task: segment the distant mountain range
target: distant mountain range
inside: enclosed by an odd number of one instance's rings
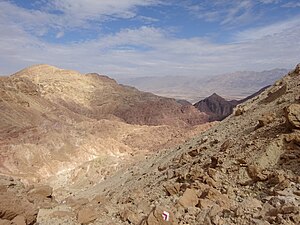
[[[184,99],[194,103],[207,97],[214,93],[217,93],[227,99],[242,99],[250,95],[264,87],[272,84],[289,71],[286,69],[275,69],[261,72],[247,71],[242,71],[231,73],[214,76],[199,77],[181,76],[148,77],[130,78],[126,78],[118,79],[118,82],[132,86],[133,86],[143,91],[151,92],[157,95],[179,99]]]

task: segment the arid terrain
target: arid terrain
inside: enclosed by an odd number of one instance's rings
[[[0,173],[0,224],[37,224],[41,225],[64,224],[90,224],[113,225],[124,224],[147,225],[203,225],[252,224],[258,225],[279,224],[300,224],[300,65],[257,96],[237,106],[232,115],[220,122],[212,124],[205,124],[208,120],[208,116],[187,104],[180,104],[174,100],[160,97],[118,84],[107,77],[94,74],[82,75],[73,71],[68,71],[44,65],[32,67],[0,80],[0,125]]]
[[[150,153],[159,149],[174,146],[199,131],[211,125],[203,125],[207,120],[206,114],[198,112],[193,106],[184,106],[171,99],[159,97],[149,93],[144,93],[130,87],[121,86],[108,77],[95,74],[82,75],[77,72],[59,69],[51,66],[43,65],[38,65],[23,70],[9,77],[2,77],[0,81],[1,93],[0,127],[1,131],[0,141],[1,155],[0,173],[10,175],[30,181],[48,180],[51,176],[55,176],[59,173],[64,175],[77,176],[74,172],[70,175],[69,171],[88,161],[95,160],[92,169],[96,171],[94,179],[103,178],[123,165],[125,161],[131,161],[136,155]]]

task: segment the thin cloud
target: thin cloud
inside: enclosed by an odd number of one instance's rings
[[[300,7],[300,2],[289,2],[287,3],[282,5],[282,7],[287,8],[295,8]]]
[[[184,7],[193,15],[201,19],[203,19],[209,22],[218,22],[222,25],[240,25],[245,24],[252,20],[253,22],[253,9],[256,3],[252,0],[232,1],[217,0],[215,1],[204,0],[199,3],[187,2],[183,3]],[[255,16],[258,17],[258,15]]]
[[[102,1],[94,0],[54,0],[39,9],[29,10],[19,7],[11,2],[5,1],[0,1],[0,21],[12,21],[21,25],[27,30],[35,33],[36,34],[46,34],[52,30],[56,33],[66,30],[83,29],[94,29],[94,22],[101,24],[109,20],[113,20],[117,18],[129,19],[137,16],[137,7],[155,5],[160,4],[160,0],[124,0],[120,1],[116,0],[100,0]],[[154,21],[156,18],[145,17],[142,19],[146,19]]]
[[[137,14],[137,7],[155,5],[159,4],[161,2],[158,0],[121,0],[123,1],[115,0],[59,0],[53,0],[48,6],[50,10],[56,10],[61,12],[63,17],[69,26],[75,26],[88,25],[90,21],[95,21],[102,22],[106,20],[117,18],[122,18],[126,19],[135,17]]]
[[[265,26],[257,28],[253,28],[240,32],[238,32],[235,36],[235,40],[239,42],[242,41],[247,41],[261,39],[269,36],[273,36],[280,35],[286,32],[293,30],[297,33],[298,28],[296,28],[300,26],[300,17],[298,16],[288,20],[279,22]]]

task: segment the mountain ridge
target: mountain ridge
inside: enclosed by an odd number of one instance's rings
[[[149,153],[161,148],[171,146],[182,141],[190,134],[210,126],[211,125],[201,125],[206,122],[206,115],[198,112],[191,106],[183,106],[172,99],[163,98],[149,93],[140,92],[136,89],[118,85],[116,81],[106,76],[95,74],[84,75],[72,70],[65,70],[43,64],[27,68],[7,77],[0,77],[0,139],[1,157],[0,174],[16,174],[25,181],[28,180],[32,181],[45,180],[61,171],[69,171],[84,163],[101,157],[111,159],[94,167],[95,170],[103,170],[106,174],[114,171],[109,163],[121,166],[132,160],[132,156]],[[99,172],[98,177],[106,176]],[[155,111],[156,107],[160,111]]]
[[[266,70],[261,72],[247,71],[243,71],[212,76],[202,77],[194,77],[176,76],[176,80],[173,76],[157,77],[135,78],[129,78],[117,79],[121,83],[128,84],[134,86],[143,91],[149,91],[158,95],[180,99],[184,99],[194,103],[198,102],[208,96],[213,92],[215,92],[229,100],[234,99],[241,99],[250,95],[263,87],[270,85],[289,71],[286,69],[273,69],[271,70]]]

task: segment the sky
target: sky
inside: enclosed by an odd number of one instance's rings
[[[293,68],[300,60],[300,0],[294,0],[163,0],[22,0],[0,0],[0,74],[4,75],[11,74],[23,68],[36,64],[50,64],[61,68],[77,70],[83,73],[95,72],[113,77],[167,76],[171,75],[206,76],[230,72],[248,70],[260,71],[278,68]]]

